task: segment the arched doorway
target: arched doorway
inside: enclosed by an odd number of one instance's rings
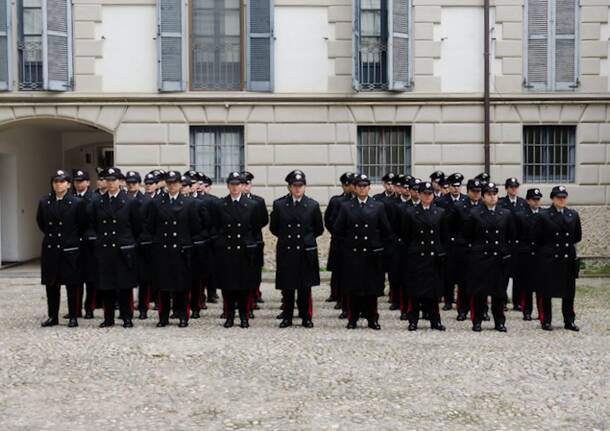
[[[0,261],[4,266],[8,263],[26,261],[39,256],[41,235],[36,225],[35,218],[38,199],[49,191],[49,179],[52,172],[59,168],[69,170],[78,168],[87,170],[95,179],[95,167],[114,164],[113,134],[95,127],[74,121],[54,118],[33,118],[4,124],[0,129]]]

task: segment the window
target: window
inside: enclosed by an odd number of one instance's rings
[[[353,80],[355,89],[372,91],[379,90],[386,90],[405,91],[410,87],[409,48],[410,0],[354,0],[353,35]]]
[[[526,0],[525,5],[525,11],[527,19],[525,43],[527,55],[524,56],[524,84],[528,89],[549,91],[556,90],[570,90],[577,87],[578,65],[578,40],[577,36],[578,26],[578,4],[576,0]]]
[[[358,129],[358,170],[370,177],[372,181],[381,181],[381,177],[386,173],[391,171],[398,173],[410,174],[411,168],[411,150],[410,127],[398,127],[360,126]]]
[[[199,126],[190,128],[190,161],[191,169],[203,172],[216,182],[223,182],[231,171],[242,171],[244,168],[244,157],[243,128],[239,127],[218,127]]]
[[[244,8],[240,0],[193,0],[189,7],[191,33],[187,39],[185,35],[185,9],[183,0],[158,0],[158,15],[159,91],[186,91],[187,69],[189,73],[190,89],[206,91],[234,91],[246,88],[252,91],[272,91],[273,73],[273,0],[249,0]]]
[[[523,131],[524,147],[524,183],[544,183],[573,182],[575,167],[575,148],[576,126],[525,126]]]

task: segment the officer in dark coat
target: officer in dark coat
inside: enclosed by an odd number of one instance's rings
[[[538,219],[534,229],[534,236],[539,249],[540,274],[544,274],[544,280],[538,284],[537,295],[539,302],[540,321],[544,330],[552,330],[552,315],[551,298],[562,298],[562,311],[565,329],[576,331],[580,330],[575,324],[574,300],[575,294],[575,281],[578,277],[580,261],[577,257],[575,245],[581,241],[582,233],[579,215],[576,211],[567,207],[568,192],[565,186],[554,186],[550,195],[552,204]]]
[[[205,306],[205,302],[213,303],[217,303],[218,299],[217,288],[214,276],[214,262],[213,243],[216,237],[215,226],[211,218],[213,204],[219,199],[211,193],[211,186],[213,182],[211,178],[203,173],[199,173],[201,180],[201,189],[198,194],[198,198],[202,203],[205,208],[207,216],[210,217],[207,226],[203,226],[202,239],[203,243],[198,245],[200,255],[205,260],[205,264],[200,264],[202,273],[202,302]]]
[[[104,320],[99,327],[109,327],[114,326],[115,318],[115,304],[117,300],[117,291],[120,311],[120,315],[124,322],[123,327],[128,328],[133,327],[133,289],[137,284],[137,243],[142,227],[142,219],[139,202],[129,197],[126,192],[120,189],[119,180],[121,173],[118,168],[107,168],[102,174],[106,180],[107,192],[93,203],[91,214],[91,228],[95,231],[96,237],[95,251],[99,272],[98,287],[103,296],[104,310]]]
[[[526,200],[518,196],[520,184],[516,177],[506,178],[505,185],[505,189],[508,194],[498,200],[498,205],[511,211],[514,216],[517,212],[521,212],[526,210],[528,206]],[[515,284],[515,280],[518,269],[517,267],[518,261],[516,258],[511,260],[509,271],[509,276],[513,279],[512,294],[512,299],[513,309],[516,311],[522,311],[520,306],[521,294],[519,283]],[[516,251],[512,251],[512,255],[516,255]],[[516,242],[513,247],[517,246]]]
[[[513,219],[511,212],[498,206],[498,189],[494,182],[489,182],[483,188],[483,205],[479,208],[472,208],[464,224],[464,236],[468,244],[469,249],[467,261],[468,273],[467,284],[467,291],[471,298],[471,316],[473,324],[472,330],[480,333],[484,309],[488,295],[492,298],[492,310],[496,331],[506,332],[504,309],[507,283],[511,244],[515,237],[515,231]]]
[[[442,294],[444,283],[444,262],[446,254],[444,247],[447,241],[448,229],[445,210],[433,204],[434,196],[434,190],[431,182],[420,182],[419,189],[421,203],[407,209],[402,220],[402,237],[405,250],[406,271],[401,274],[408,279],[406,290],[409,304],[407,311],[409,322],[408,331],[417,331],[420,307],[424,309],[428,316],[432,329],[444,331],[446,327],[442,326],[438,305],[438,298]]]
[[[397,269],[399,277],[400,290],[399,294],[400,310],[401,311],[400,320],[404,321],[408,320],[408,294],[406,290],[407,282],[409,278],[405,270],[403,262],[406,260],[406,251],[402,236],[402,225],[407,209],[413,206],[411,198],[410,187],[413,177],[409,175],[402,175],[400,179],[400,183],[396,188],[399,192],[399,197],[396,203],[396,209],[399,221],[397,233],[396,260],[394,264]]]
[[[451,236],[448,238],[452,248],[452,270],[457,273],[457,300],[456,304],[458,313],[457,320],[462,321],[466,320],[468,312],[470,308],[470,298],[468,295],[466,285],[467,279],[465,270],[467,263],[466,257],[467,249],[465,240],[462,233],[462,227],[470,212],[474,208],[479,208],[481,205],[481,197],[482,185],[479,179],[470,179],[467,183],[467,199],[454,204],[454,210],[449,218]],[[485,310],[484,317],[488,313]]]
[[[260,285],[262,281],[262,270],[264,266],[264,244],[262,230],[269,222],[269,216],[264,198],[260,196],[251,193],[254,176],[250,171],[243,171],[242,175],[245,181],[243,184],[243,194],[248,198],[253,200],[256,205],[258,218],[257,225],[258,227],[255,233],[255,236],[258,247],[258,270],[257,274],[258,280],[255,287],[250,294],[249,303],[250,310],[256,309],[258,308],[257,303],[262,303],[264,302],[260,288]],[[253,317],[252,311],[249,317]]]
[[[304,173],[298,170],[291,172],[287,178],[289,194],[274,201],[270,219],[270,232],[278,238],[276,249],[276,288],[282,291],[284,307],[283,312],[284,317],[279,328],[285,328],[292,325],[292,321],[296,291],[298,310],[304,327],[309,328],[313,327],[312,316],[312,300],[311,287],[320,285],[318,252],[316,239],[324,232],[322,216],[318,202],[305,195],[306,178]]]
[[[436,205],[445,209],[450,220],[450,239],[447,249],[447,265],[444,295],[444,303],[443,310],[447,311],[452,309],[452,305],[455,300],[454,292],[455,286],[460,284],[460,280],[462,280],[464,271],[463,262],[464,244],[459,242],[458,230],[461,228],[456,221],[456,207],[466,202],[467,198],[465,194],[461,193],[461,189],[464,176],[460,173],[453,173],[446,178],[449,184],[449,192],[436,200]]]
[[[434,200],[440,199],[443,195],[443,190],[442,185],[445,180],[445,175],[443,171],[438,170],[433,172],[430,176],[430,180],[434,189]]]
[[[384,191],[373,195],[373,199],[378,200],[382,200],[383,197],[395,197],[394,189],[394,185],[393,180],[397,175],[393,172],[388,172],[383,175],[381,179]]]
[[[384,285],[385,281],[383,255],[384,248],[394,240],[391,226],[386,214],[384,204],[369,197],[370,180],[366,174],[359,174],[354,177],[355,193],[357,197],[342,205],[333,228],[333,234],[339,238],[342,249],[341,255],[342,265],[341,289],[348,295],[348,329],[355,329],[360,315],[367,319],[369,328],[377,330],[382,329],[378,323],[377,298],[384,295]]]
[[[226,180],[229,193],[226,197],[213,202],[211,218],[214,224],[216,235],[214,242],[215,262],[214,276],[218,286],[223,290],[224,315],[226,319],[224,325],[227,329],[234,325],[235,311],[235,303],[238,307],[240,320],[240,327],[249,328],[249,297],[251,291],[256,288],[259,282],[260,258],[260,251],[256,235],[260,228],[260,217],[258,204],[242,193],[245,178],[238,172],[231,172]]]
[[[88,230],[85,234],[81,245],[80,264],[84,286],[82,284],[79,289],[79,297],[82,298],[85,292],[84,303],[85,319],[92,319],[94,316],[94,311],[97,306],[96,299],[100,302],[97,296],[97,287],[96,289],[97,277],[96,260],[94,254],[94,238],[91,238],[91,232]],[[92,202],[97,196],[90,187],[90,177],[87,171],[80,169],[75,169],[72,173],[74,191],[74,195],[84,200],[87,212],[91,209]],[[81,317],[81,308],[79,305],[79,317]]]
[[[526,194],[527,208],[522,211],[518,211],[514,213],[517,230],[517,236],[513,252],[513,257],[516,261],[516,272],[513,279],[513,290],[516,286],[521,295],[518,299],[520,307],[523,313],[523,320],[528,321],[532,321],[533,297],[533,293],[537,287],[537,279],[536,274],[539,274],[538,253],[538,249],[535,237],[535,228],[541,213],[540,209],[542,194],[539,188],[528,189]]]
[[[68,327],[78,327],[77,317],[81,302],[78,296],[79,287],[82,283],[82,273],[79,269],[79,260],[81,239],[87,227],[87,217],[85,201],[69,193],[71,178],[65,170],[58,170],[51,178],[52,192],[39,200],[36,218],[37,224],[44,236],[42,243],[41,262],[41,284],[46,286],[48,313],[48,319],[42,323],[43,328],[58,325],[58,317],[60,302],[60,285],[66,285],[67,295],[69,320]]]
[[[179,320],[179,327],[188,327],[187,295],[191,286],[193,238],[197,236],[201,229],[196,207],[193,199],[180,194],[181,184],[181,173],[177,171],[169,171],[165,176],[165,183],[167,187],[167,192],[152,200],[148,210],[147,228],[152,238],[156,284],[159,290],[159,321],[156,327],[165,327],[169,324],[170,304],[170,299],[173,299],[173,308]]]
[[[340,287],[341,261],[341,248],[338,237],[333,232],[334,223],[339,213],[340,208],[343,203],[347,202],[353,198],[354,188],[353,182],[354,172],[345,172],[339,178],[342,189],[342,193],[331,197],[324,213],[324,224],[331,236],[327,265],[327,270],[331,272],[331,292],[326,302],[336,302],[335,309],[342,309],[340,318],[347,318],[347,296],[342,294]]]

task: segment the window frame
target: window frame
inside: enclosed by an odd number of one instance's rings
[[[358,124],[357,129],[356,156],[356,165],[357,171],[368,175],[372,183],[381,184],[381,177],[386,173],[390,171],[407,175],[411,174],[413,167],[413,154],[412,125],[390,125],[368,124]],[[402,150],[404,160],[400,167],[396,164],[390,162],[380,163],[363,165],[363,158],[362,131],[373,131],[375,129],[382,133],[391,130],[403,130],[406,142],[406,146]],[[377,140],[374,144],[374,148],[380,148],[378,143],[381,135],[376,135]],[[376,169],[378,174],[372,174],[369,169]],[[368,145],[369,147],[373,147],[373,145]]]
[[[524,125],[522,128],[522,152],[523,158],[522,169],[523,179],[524,183],[539,184],[575,183],[576,175],[577,125],[571,124],[544,124],[542,125]],[[549,147],[548,142],[550,133],[559,131],[566,130],[566,136],[568,141],[564,146],[561,142],[562,136],[559,143],[554,142]],[[551,154],[562,146],[566,147],[567,152],[566,156],[567,160],[563,162],[563,155],[560,150],[560,161],[556,163],[553,155],[553,160],[549,160]],[[533,142],[528,142],[528,134],[533,135],[547,135],[543,139],[547,140],[544,146]],[[536,147],[541,148],[538,155],[541,161],[531,160],[530,162],[528,154],[530,150],[535,151]],[[560,170],[560,175],[555,175],[556,169]],[[561,174],[563,169],[567,170],[565,176]],[[539,174],[535,174],[536,169],[541,171]],[[527,170],[533,170],[532,175]]]
[[[214,173],[202,171],[207,175],[216,183],[222,183],[226,179],[222,177],[222,164],[220,160],[220,155],[218,150],[220,147],[220,137],[222,133],[228,131],[239,132],[240,142],[239,153],[239,162],[240,166],[235,170],[243,171],[246,165],[245,154],[245,127],[241,125],[202,124],[198,125],[191,125],[189,128],[189,167],[194,170],[198,170],[193,156],[193,152],[196,148],[195,143],[195,135],[209,129],[214,133]]]

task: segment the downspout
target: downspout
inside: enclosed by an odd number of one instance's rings
[[[484,161],[485,171],[491,175],[490,168],[490,4],[489,0],[484,0]]]

